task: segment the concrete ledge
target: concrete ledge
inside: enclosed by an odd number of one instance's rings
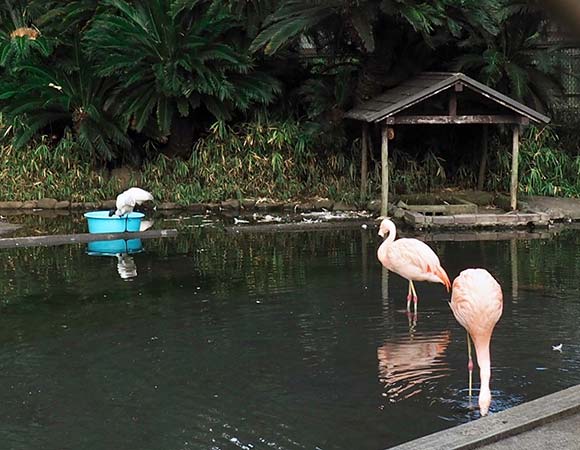
[[[443,216],[431,216],[412,211],[405,210],[404,217],[405,222],[416,228],[421,228],[426,227],[456,229],[494,227],[524,227],[530,224],[537,226],[547,227],[549,223],[549,216],[543,213],[519,213],[493,214],[488,213],[480,214],[459,214]]]
[[[580,384],[568,389],[534,400],[512,408],[453,428],[429,435],[392,448],[392,450],[463,450],[476,448],[496,442],[509,437],[514,436],[580,412]],[[545,448],[551,448],[548,441]]]

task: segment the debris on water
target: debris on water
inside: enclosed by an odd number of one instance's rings
[[[273,216],[268,214],[261,219],[257,221],[261,223],[274,222],[280,222],[283,220],[282,217],[277,216]]]
[[[552,347],[553,351],[557,351],[562,352],[562,348],[563,344],[561,343],[558,345],[552,345]]]
[[[355,219],[368,218],[373,215],[367,211],[335,211],[333,212],[323,209],[323,211],[319,211],[302,213],[300,214],[304,217],[312,218],[316,218],[320,220],[340,220]]]

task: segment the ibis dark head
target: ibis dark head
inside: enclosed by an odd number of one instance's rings
[[[111,209],[113,210],[110,210],[108,215],[110,216],[108,217],[112,217],[115,213],[116,211],[115,209]]]

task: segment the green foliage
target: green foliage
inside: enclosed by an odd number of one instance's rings
[[[531,127],[525,134],[522,140],[519,155],[519,191],[524,194],[531,195],[574,197],[580,196],[580,155],[572,156],[560,148],[558,136],[551,128],[538,129]],[[489,178],[488,187],[493,190],[508,191],[511,169],[511,152],[504,147],[499,149],[490,169],[491,174]]]
[[[427,192],[441,188],[445,186],[448,180],[445,169],[443,159],[437,156],[431,151],[426,152],[420,159],[399,150],[392,151],[391,159],[390,182],[392,191],[398,194],[402,194],[422,192]],[[379,172],[380,168],[377,163],[375,178],[380,179]]]
[[[37,199],[49,197],[74,201],[88,201],[100,198],[114,198],[120,187],[109,185],[105,182],[106,178],[103,172],[92,169],[91,159],[76,148],[76,144],[68,136],[55,145],[46,137],[19,150],[10,145],[0,147],[0,176],[3,181],[0,197],[4,200],[19,199]]]
[[[226,198],[255,197],[267,197],[284,200],[302,197],[321,196],[341,200],[353,200],[358,190],[357,162],[323,145],[317,135],[312,135],[301,123],[289,122],[246,123],[231,127],[222,122],[215,123],[207,136],[197,142],[195,150],[187,160],[169,158],[162,155],[144,164],[143,169],[132,178],[131,184],[146,186],[160,201],[170,201],[185,205],[197,202],[222,200]],[[52,197],[74,201],[96,201],[114,198],[122,188],[115,179],[110,179],[105,171],[92,169],[89,156],[79,151],[69,136],[54,147],[47,138],[17,151],[12,145],[0,148],[0,175],[4,181],[0,200]]]
[[[474,22],[484,26],[491,24],[487,11],[494,8],[498,1],[490,1],[484,6],[476,1],[437,0],[430,2],[418,2],[410,0],[323,0],[289,0],[280,2],[280,6],[264,21],[264,28],[251,45],[253,50],[264,49],[266,54],[273,54],[285,46],[296,42],[301,36],[306,36],[320,48],[326,45],[340,51],[352,47],[365,53],[373,53],[377,47],[388,43],[383,40],[385,36],[379,30],[388,23],[393,26],[410,27],[431,43],[431,38],[435,31],[443,29],[457,35],[462,26],[461,18],[470,14]]]
[[[34,4],[30,5],[29,2],[21,0],[5,0],[0,7],[0,67],[10,71],[16,66],[21,63],[29,63],[39,57],[46,57],[51,53],[52,49],[50,42],[39,30],[34,24],[34,17],[41,12]]]
[[[169,135],[173,118],[177,113],[184,117],[202,106],[217,119],[229,119],[233,110],[246,110],[253,102],[268,103],[279,89],[276,82],[265,74],[253,70],[252,61],[230,37],[238,25],[228,11],[221,6],[220,2],[152,0],[129,3],[122,0],[108,0],[110,10],[97,14],[85,36],[85,49],[95,62],[99,76],[121,76],[116,108],[133,117],[134,128],[140,133],[149,122],[150,117],[154,113],[157,127],[163,136]]]
[[[33,137],[48,126],[71,126],[81,150],[93,160],[108,160],[116,155],[118,147],[128,149],[131,143],[126,133],[126,120],[107,111],[107,104],[115,89],[115,82],[111,79],[95,77],[94,69],[81,53],[78,45],[74,45],[72,60],[62,68],[50,65],[21,65],[12,76],[0,81],[0,104],[8,121],[13,124],[14,142],[15,149],[20,149]]]
[[[476,27],[458,44],[462,54],[458,56],[452,65],[454,70],[463,71],[473,76],[480,81],[505,93],[519,101],[538,109],[549,109],[554,101],[554,95],[562,92],[560,75],[561,69],[558,56],[555,48],[542,48],[544,41],[543,32],[546,25],[544,17],[536,10],[531,11],[517,2],[507,2],[505,6],[494,13],[496,23],[493,32],[485,28]]]

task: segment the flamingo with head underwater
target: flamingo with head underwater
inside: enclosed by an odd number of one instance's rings
[[[417,305],[418,299],[413,281],[426,281],[444,284],[449,292],[451,285],[447,274],[441,265],[438,257],[432,249],[422,241],[412,238],[402,238],[395,240],[396,234],[395,224],[387,218],[381,222],[378,234],[382,237],[387,236],[377,251],[377,256],[382,265],[389,270],[409,280],[409,286],[407,300],[407,311],[410,312],[410,301],[414,301],[414,313],[417,314]]]
[[[480,392],[478,400],[481,416],[487,415],[491,402],[490,381],[491,375],[490,342],[494,327],[502,315],[503,303],[503,297],[501,287],[489,272],[484,269],[466,269],[454,280],[450,306],[456,319],[467,330],[469,383],[469,395],[471,397],[473,364],[471,354],[470,337],[474,344],[480,372]]]

